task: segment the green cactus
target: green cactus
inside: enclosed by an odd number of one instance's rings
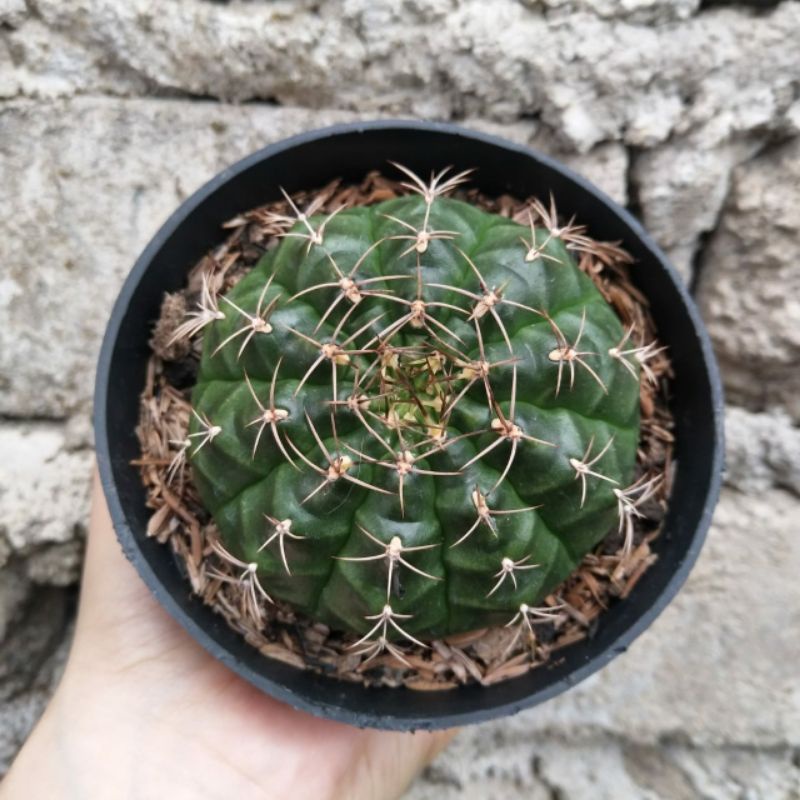
[[[221,555],[237,566],[254,602],[279,599],[320,622],[361,635],[362,653],[399,652],[393,642],[423,640],[491,625],[521,623],[548,613],[535,607],[611,529],[628,527],[650,485],[632,482],[639,436],[639,372],[647,356],[646,348],[623,349],[629,335],[591,280],[576,265],[571,249],[582,237],[571,228],[525,226],[442,195],[463,180],[463,174],[444,182],[441,174],[426,185],[413,178],[408,196],[324,216],[297,213],[283,239],[225,296],[215,299],[206,291],[196,323],[204,338],[188,448],[195,486],[222,533]]]

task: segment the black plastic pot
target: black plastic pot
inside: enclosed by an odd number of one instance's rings
[[[402,730],[444,728],[482,721],[514,713],[555,696],[597,671],[625,649],[660,613],[682,585],[701,548],[718,495],[723,457],[722,390],[709,340],[694,305],[673,268],[635,219],[599,190],[552,159],[500,139],[448,125],[419,122],[380,121],[339,126],[307,133],[264,148],[219,174],[180,206],[141,254],[122,289],[107,328],[98,367],[95,401],[96,444],[101,478],[118,538],[127,557],[166,610],[209,652],[258,688],[299,709],[355,725]],[[139,455],[135,429],[149,351],[147,342],[164,293],[182,288],[189,268],[225,235],[219,224],[238,213],[279,197],[279,185],[290,191],[318,187],[337,177],[358,182],[369,170],[385,168],[391,158],[423,174],[450,164],[459,169],[477,167],[473,183],[489,195],[507,192],[520,197],[553,194],[561,211],[577,217],[597,239],[620,240],[637,261],[633,274],[636,285],[649,298],[661,341],[668,345],[675,372],[670,405],[676,421],[678,467],[663,532],[654,545],[659,558],[627,598],[603,614],[595,635],[564,650],[556,663],[491,687],[470,686],[436,693],[394,688],[369,688],[328,678],[263,657],[194,596],[168,549],[145,536],[148,512],[138,470],[129,463]]]

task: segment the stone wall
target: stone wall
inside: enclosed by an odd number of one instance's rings
[[[297,131],[338,121],[380,116],[421,116],[456,120],[551,152],[587,175],[643,219],[694,289],[720,357],[728,393],[728,468],[726,485],[707,547],[680,597],[624,657],[565,696],[515,718],[465,731],[409,793],[409,798],[560,798],[774,800],[800,797],[800,588],[800,400],[800,3],[675,0],[299,0],[171,0],[0,0],[0,621],[0,769],[8,763],[46,701],[69,637],[85,527],[92,441],[88,422],[95,357],[110,305],[135,256],[173,207],[215,172],[255,148]]]

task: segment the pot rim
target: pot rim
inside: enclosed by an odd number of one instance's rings
[[[297,134],[259,149],[218,173],[178,206],[145,247],[124,282],[111,313],[98,360],[93,413],[98,469],[116,534],[124,553],[161,605],[207,651],[260,689],[300,710],[358,726],[405,730],[446,728],[483,721],[511,714],[553,697],[596,672],[629,646],[654,620],[676,595],[692,568],[703,545],[720,491],[724,458],[723,390],[711,343],[692,298],[677,272],[639,222],[627,211],[590,182],[551,157],[505,139],[447,123],[405,119],[386,119],[338,124]],[[653,602],[638,615],[616,640],[554,682],[520,699],[476,709],[456,701],[446,714],[388,715],[353,710],[337,701],[339,679],[318,676],[314,680],[332,683],[331,700],[311,699],[253,669],[219,644],[172,593],[166,588],[143,553],[125,514],[125,506],[114,477],[111,439],[107,426],[110,375],[123,319],[141,281],[158,252],[199,206],[234,178],[258,164],[302,145],[315,144],[323,146],[330,137],[372,133],[378,131],[435,133],[474,141],[527,157],[561,175],[620,219],[665,272],[691,321],[710,389],[713,442],[708,489],[688,549]],[[455,696],[474,687],[442,691]],[[493,687],[478,687],[478,691],[489,692]],[[407,690],[390,688],[400,696]],[[382,691],[361,686],[365,692]]]

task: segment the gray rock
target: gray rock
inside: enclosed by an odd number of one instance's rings
[[[88,495],[92,456],[89,450],[67,451],[64,447],[64,432],[60,425],[42,423],[24,425],[0,424],[0,452],[4,453],[0,465],[0,535],[18,556],[40,553],[49,546],[79,543],[83,536],[88,512]],[[65,572],[59,576],[55,572],[56,563],[51,561],[48,570],[55,583],[62,584],[72,582],[76,576],[75,556],[65,559]],[[45,568],[42,562],[38,575],[43,578]]]
[[[11,558],[12,554],[12,549],[10,544],[4,535],[0,531],[0,568],[6,566]]]
[[[15,754],[40,716],[60,677],[66,659],[72,626],[69,620],[72,593],[61,589],[39,589],[4,639],[0,643],[0,776],[6,771]]]
[[[589,12],[605,19],[623,19],[630,23],[652,25],[659,25],[677,20],[686,20],[699,8],[700,0],[520,0],[523,4],[532,9],[545,9],[551,12],[550,17],[555,19],[560,15],[573,14],[577,12]]]
[[[734,407],[729,407],[726,412],[726,482],[741,491],[756,495],[775,485],[800,495],[800,429],[794,426],[784,411],[758,414]]]
[[[800,796],[800,770],[797,765],[797,750],[790,748],[777,748],[768,752],[750,748],[732,748],[696,750],[668,745],[665,753],[676,769],[685,776],[695,792],[690,798],[702,797],[711,800],[727,800],[731,798],[746,800],[792,800]]]
[[[794,421],[800,420],[800,284],[800,240],[797,235],[800,225],[800,137],[785,144],[768,149],[736,170],[730,194],[719,228],[712,237],[703,260],[698,295],[723,370],[729,401],[757,411],[776,406],[782,406]]]
[[[693,264],[701,238],[715,229],[729,190],[730,177],[733,167],[750,155],[757,145],[751,140],[730,142],[706,148],[689,139],[675,139],[661,146],[645,151],[633,160],[632,175],[643,222],[664,249],[686,281],[692,281]]]
[[[28,16],[28,9],[25,0],[0,0],[0,24],[9,28],[14,28],[20,25],[24,19]]]
[[[138,76],[131,76],[125,68],[106,70],[104,60],[65,33],[55,30],[40,19],[32,16],[23,22],[19,18],[8,32],[0,31],[0,62],[3,66],[0,76],[0,98],[33,97],[40,99],[63,97],[79,92],[105,92],[120,94],[132,91],[145,91],[145,82]]]
[[[628,201],[628,179],[629,161],[627,148],[617,142],[606,142],[599,144],[587,152],[579,152],[567,146],[546,126],[527,120],[510,123],[498,123],[482,118],[469,118],[459,122],[465,126],[525,145],[556,158],[581,175],[587,178],[620,204],[625,205]]]
[[[25,48],[28,27],[43,24],[55,32],[50,54],[36,50],[12,65],[12,77],[20,75],[18,94],[37,95],[60,82],[62,92],[113,91],[123,94],[140,93],[144,85],[162,93],[181,92],[230,100],[277,99],[281,104],[434,117],[485,117],[502,122],[534,114],[575,148],[586,151],[599,142],[619,139],[637,147],[665,141],[673,134],[699,128],[719,139],[739,132],[778,128],[794,98],[791,87],[799,74],[794,45],[800,26],[800,6],[789,1],[760,16],[722,8],[684,19],[697,3],[687,0],[671,3],[654,0],[577,0],[566,5],[553,0],[543,5],[563,7],[559,13],[543,13],[542,4],[497,0],[489,4],[467,0],[432,0],[399,4],[391,0],[352,0],[345,4],[210,3],[205,0],[183,0],[154,8],[147,0],[119,3],[114,0],[37,0],[39,18],[7,36],[16,46]]]
[[[613,737],[577,739],[538,736],[497,748],[489,737],[472,736],[467,729],[456,740],[416,782],[406,796],[406,800],[574,800],[698,800],[795,800],[800,789],[800,774],[793,762],[794,753],[791,748],[760,751],[744,748],[698,748],[667,742],[652,747]]]
[[[29,599],[31,587],[20,565],[10,565],[0,570],[0,642],[4,641],[9,630],[24,604]]]
[[[557,148],[542,147],[546,152],[551,152],[568,166],[594,183],[616,201],[625,206],[628,202],[628,174],[629,162],[627,149],[617,143],[602,143],[586,153],[565,152]]]
[[[94,434],[91,415],[87,414],[76,414],[67,420],[64,427],[64,448],[68,451],[74,451],[84,449],[93,448],[94,444]]]
[[[48,701],[54,687],[46,686],[45,688],[29,689],[10,699],[0,703],[0,775],[4,775],[10,767],[17,753],[22,746],[46,707]]]
[[[25,558],[25,569],[27,577],[36,584],[68,587],[78,582],[81,573],[84,551],[84,544],[82,538],[77,538],[70,541],[51,545],[32,552]]]
[[[41,682],[42,668],[51,661],[69,626],[70,598],[72,593],[62,589],[48,588],[40,590],[14,619],[6,636],[0,645],[0,700],[7,701],[23,690]]]

